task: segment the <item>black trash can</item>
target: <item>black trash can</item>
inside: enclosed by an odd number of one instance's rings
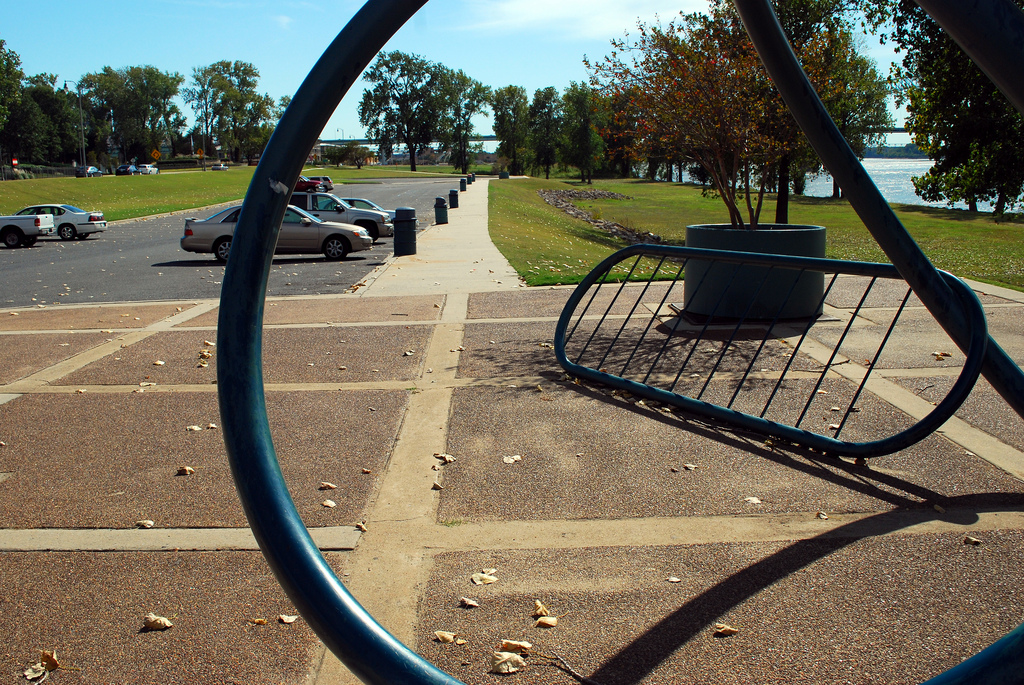
[[[400,207],[396,211],[396,216],[394,222],[394,253],[396,257],[416,254],[416,213],[414,208]]]
[[[449,207],[452,209],[457,209],[459,206],[459,191],[456,189],[450,189],[449,194]]]
[[[462,192],[463,192],[467,190],[467,179],[465,178],[460,178],[460,183],[459,181],[460,188],[458,189]]]
[[[448,224],[448,207],[445,198],[438,196],[435,200],[434,210],[435,216],[435,224]]]
[[[510,177],[509,172],[505,171],[503,171],[499,173],[499,180],[509,179]]]

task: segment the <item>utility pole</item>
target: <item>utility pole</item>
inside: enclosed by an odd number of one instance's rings
[[[76,84],[80,116],[80,128],[79,126],[80,138],[81,166],[86,167],[86,158],[84,132],[84,115],[83,111],[81,89],[80,84]],[[67,94],[68,92],[68,81],[64,80],[64,89]]]

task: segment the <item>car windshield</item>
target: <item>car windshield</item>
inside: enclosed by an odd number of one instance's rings
[[[330,200],[337,203],[343,209],[351,209],[351,206],[342,199],[332,194],[326,194],[325,198],[322,199],[330,198]]]
[[[63,208],[71,212],[80,213],[87,213],[83,210],[77,207],[69,205],[62,205]]]
[[[308,219],[313,222],[318,223],[323,223],[323,220],[320,219],[295,206],[289,206],[286,211],[284,221],[288,223],[297,223],[304,219]]]
[[[240,210],[240,207],[230,207],[214,214],[204,221],[213,223],[216,222],[232,222],[237,221],[237,215]]]

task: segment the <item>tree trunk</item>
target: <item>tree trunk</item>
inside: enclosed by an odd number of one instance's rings
[[[775,224],[788,224],[789,193],[790,177],[790,157],[787,155],[780,160],[778,170],[778,185],[777,200],[775,220]]]
[[[978,206],[976,198],[970,198],[968,202],[968,207],[969,211],[974,212],[978,212]]]
[[[416,171],[416,154],[414,146],[409,148],[410,157],[411,171],[414,172]]]

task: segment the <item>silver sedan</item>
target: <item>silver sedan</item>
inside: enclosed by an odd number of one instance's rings
[[[323,221],[294,206],[289,206],[286,210],[276,248],[275,254],[294,254],[323,253],[326,259],[334,261],[341,260],[351,252],[371,249],[373,241],[364,228],[349,224]],[[230,251],[234,228],[242,208],[238,205],[223,210],[206,219],[185,219],[184,233],[180,240],[181,248],[187,252],[212,253],[217,260],[226,261]]]
[[[106,229],[107,223],[102,212],[84,210],[74,206],[63,204],[59,204],[29,206],[18,211],[16,215],[52,215],[57,232],[62,240],[85,239],[91,234],[101,232]]]

